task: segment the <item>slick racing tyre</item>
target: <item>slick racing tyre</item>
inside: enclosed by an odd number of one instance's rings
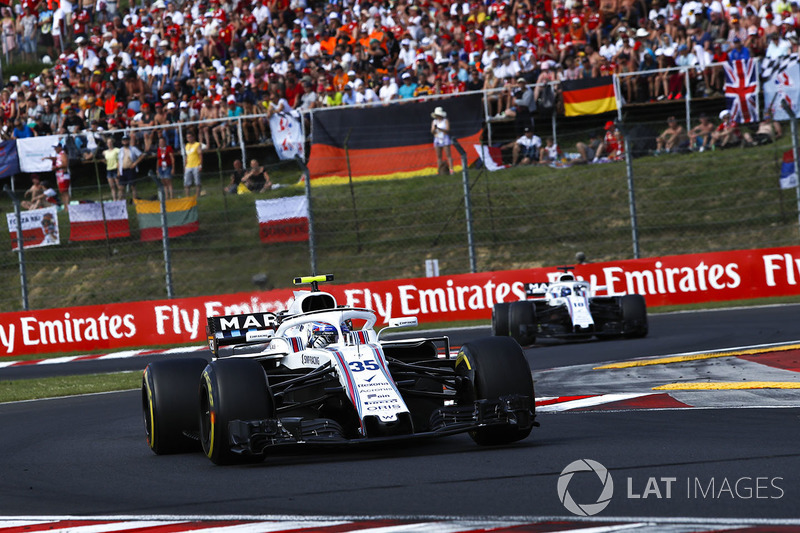
[[[508,325],[510,336],[518,342],[522,346],[527,346],[535,344],[537,324],[534,303],[527,301],[511,302],[508,313]]]
[[[530,398],[532,411],[535,399],[533,382],[530,368],[521,348],[517,342],[508,337],[489,337],[466,343],[461,347],[455,365],[455,373],[463,380],[459,392],[459,405],[469,405],[478,400],[495,400],[501,397],[512,395],[521,395]],[[469,434],[478,445],[491,445],[511,443],[525,438],[530,434],[532,427],[494,425],[478,428]]]
[[[261,420],[275,417],[274,403],[268,385],[265,372],[259,363],[244,359],[223,359],[210,362],[202,372],[200,383],[200,440],[204,452],[211,461],[218,465],[261,460],[264,456],[253,456],[232,452],[229,431],[229,423],[235,420]]]
[[[143,415],[147,442],[152,451],[158,454],[181,453],[199,449],[198,440],[187,435],[196,435],[198,428],[197,415],[198,411],[197,394],[198,380],[207,364],[206,360],[197,358],[160,361],[151,363],[144,370],[142,384],[142,399]]]
[[[646,306],[645,301],[643,296],[638,294],[623,295],[620,301],[621,315],[623,327],[623,335],[628,338],[640,338],[645,337],[648,333],[648,323]]]
[[[509,336],[509,303],[498,303],[493,306],[492,313],[492,321],[491,323],[493,336]]]

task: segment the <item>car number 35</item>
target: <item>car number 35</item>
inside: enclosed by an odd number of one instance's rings
[[[359,372],[367,370],[372,371],[381,369],[375,360],[367,360],[362,362],[360,361],[352,361],[348,363],[349,367],[352,372]]]

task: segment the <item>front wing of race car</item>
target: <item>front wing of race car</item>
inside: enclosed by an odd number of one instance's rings
[[[539,424],[534,419],[534,398],[520,395],[508,395],[495,400],[478,400],[469,405],[449,405],[437,409],[431,414],[429,431],[388,436],[347,438],[341,425],[332,419],[308,419],[297,417],[288,417],[260,420],[234,420],[229,423],[229,432],[232,453],[260,455],[269,447],[296,445],[314,446],[337,445],[363,445],[411,439],[434,438],[472,431],[491,426],[503,426],[526,430]]]

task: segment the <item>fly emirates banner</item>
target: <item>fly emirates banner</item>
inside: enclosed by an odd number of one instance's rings
[[[6,356],[113,349],[187,343],[205,343],[206,317],[266,311],[275,312],[285,309],[292,298],[294,288],[177,299],[42,310],[0,314],[0,355]],[[800,294],[800,246],[791,247],[684,255],[577,265],[574,274],[603,288],[596,295],[643,294],[649,307]],[[519,270],[335,285],[323,284],[320,289],[333,294],[340,305],[374,309],[378,316],[376,327],[387,323],[390,317],[417,316],[420,323],[468,320],[489,320],[494,303],[525,299],[524,284],[553,281],[558,273],[554,267]]]

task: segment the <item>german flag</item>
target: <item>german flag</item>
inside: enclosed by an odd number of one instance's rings
[[[431,132],[432,114],[435,108],[441,106],[447,114],[450,125],[450,137],[457,139],[467,152],[469,165],[478,158],[470,147],[479,143],[483,130],[483,107],[480,94],[453,97],[445,100],[401,101],[387,105],[322,110],[313,114],[312,141],[308,166],[314,184],[329,184],[345,182],[351,177],[360,180],[394,179],[437,174],[438,170]],[[454,171],[461,170],[461,159],[455,148],[451,147]]]
[[[199,229],[197,199],[194,195],[186,198],[179,198],[166,200],[166,212],[168,233],[168,237],[176,237],[200,230]],[[161,212],[160,201],[134,200],[140,229],[140,241],[147,241],[158,240],[162,238]]]
[[[595,78],[588,78],[576,80],[563,81],[562,86],[565,114],[567,116],[576,116],[598,114],[617,110],[617,105],[612,75]]]

